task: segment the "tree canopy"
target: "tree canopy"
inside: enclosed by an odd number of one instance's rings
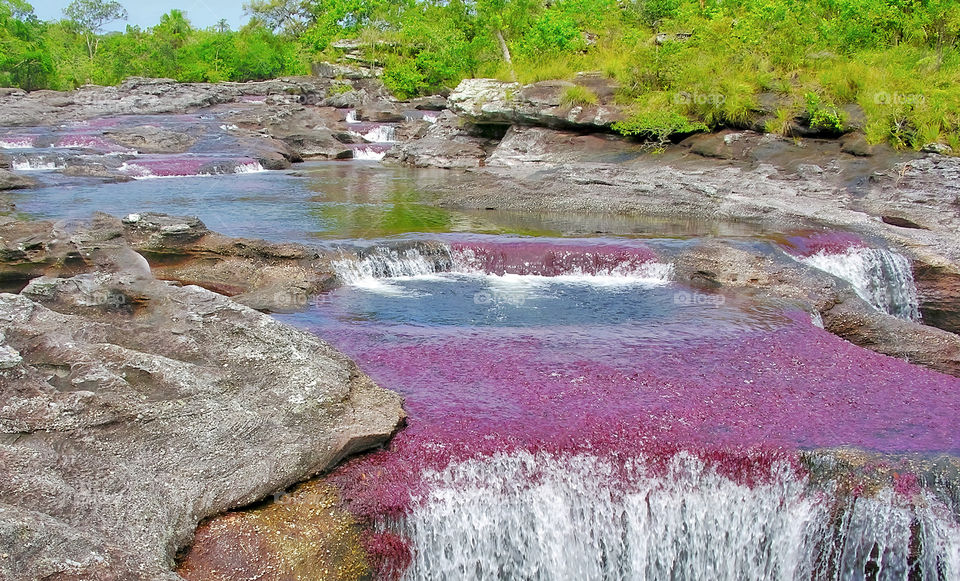
[[[124,7],[114,0],[73,0],[59,22],[40,22],[24,0],[0,0],[0,84],[37,88],[68,89],[85,83],[114,84],[131,75],[172,77],[184,81],[239,81],[305,73],[311,62],[352,58],[383,68],[385,85],[402,97],[449,90],[465,77],[486,76],[523,82],[571,78],[580,70],[598,71],[619,83],[617,99],[633,113],[621,131],[652,136],[676,130],[741,126],[765,96],[774,95],[784,106],[769,123],[772,130],[784,127],[792,116],[805,112],[829,127],[841,123],[845,105],[858,104],[865,112],[867,138],[913,148],[940,139],[960,150],[960,3],[955,0],[249,0],[244,7],[251,21],[235,32],[224,22],[205,30],[193,27],[187,13],[173,9],[151,28],[127,27],[123,33],[103,34],[104,25],[125,17]]]

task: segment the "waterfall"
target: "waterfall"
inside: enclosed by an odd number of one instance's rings
[[[446,248],[440,248],[436,256],[429,256],[416,247],[402,250],[379,247],[368,252],[360,259],[349,257],[334,261],[332,265],[340,280],[346,284],[355,285],[369,284],[372,280],[381,279],[429,275],[449,270],[450,266]]]
[[[800,259],[801,262],[835,276],[850,283],[858,295],[879,311],[905,319],[920,320],[918,295],[909,261],[898,253],[886,249],[868,248],[854,246],[841,253],[829,253],[824,250]]]
[[[38,156],[19,156],[11,161],[11,168],[16,171],[51,171],[61,169],[66,165],[62,156],[40,155]]]
[[[377,143],[392,143],[396,142],[396,127],[392,125],[378,125],[362,135],[363,138],[370,142]]]
[[[730,479],[684,451],[671,458],[665,471],[649,471],[642,459],[611,461],[584,454],[561,456],[520,451],[460,462],[424,475],[428,491],[416,500],[412,512],[390,526],[411,541],[414,556],[404,578],[410,580],[518,579],[531,580],[574,579],[611,580],[709,579],[713,580],[820,579],[864,579],[866,570],[876,571],[876,579],[905,579],[912,566],[911,579],[954,579],[960,577],[960,528],[947,508],[931,497],[911,505],[887,489],[872,497],[855,498],[844,504],[826,492],[815,491],[784,461],[774,464],[767,481],[746,485]]]
[[[226,159],[209,159],[201,157],[186,157],[171,157],[163,159],[140,159],[129,162],[125,162],[118,168],[118,172],[129,176],[136,180],[195,177],[205,177],[235,174],[244,174],[259,173],[265,171],[263,167],[258,161],[248,158]]]
[[[360,146],[353,149],[353,159],[359,160],[376,161],[382,160],[386,155],[387,149],[370,145],[372,146]]]
[[[261,164],[257,161],[249,161],[245,162],[238,163],[233,173],[241,174],[260,173],[266,171]]]
[[[659,262],[653,252],[645,247],[622,247],[611,245],[593,245],[555,244],[525,241],[509,243],[464,243],[425,245],[399,250],[382,247],[372,249],[359,258],[346,257],[333,263],[335,271],[343,282],[350,285],[367,284],[373,279],[416,277],[441,274],[491,277],[495,279],[521,278],[534,280],[599,284],[638,284],[662,285],[669,282],[673,274],[673,265]]]
[[[360,122],[358,119],[356,110],[350,110],[346,115],[346,123],[354,124]]]

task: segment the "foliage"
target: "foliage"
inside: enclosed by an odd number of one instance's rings
[[[574,85],[566,88],[561,96],[561,104],[568,106],[584,106],[597,104],[599,100],[596,94],[588,88],[578,85]]]
[[[808,92],[805,96],[807,114],[809,118],[809,125],[812,129],[820,131],[824,133],[838,135],[843,132],[844,125],[842,117],[835,107],[823,103],[821,97],[813,93]]]
[[[90,59],[95,56],[104,25],[115,20],[126,20],[127,16],[126,9],[118,2],[114,0],[73,0],[63,11],[64,15],[77,26],[78,30],[84,35]]]
[[[164,76],[193,81],[246,80],[305,72],[309,61],[340,58],[347,48],[337,41],[350,40],[365,61],[384,67],[385,85],[402,97],[453,89],[463,78],[487,76],[527,83],[550,79],[571,79],[577,71],[599,71],[614,79],[620,88],[615,98],[634,115],[616,127],[624,133],[658,141],[675,134],[726,127],[760,126],[786,134],[800,118],[827,134],[847,130],[842,112],[856,104],[866,116],[861,125],[870,142],[889,142],[899,147],[918,148],[932,141],[960,143],[960,3],[955,0],[247,0],[250,23],[235,33],[223,25],[207,30],[194,29],[184,13],[173,10],[151,29],[128,28],[123,34],[102,34],[102,24],[123,14],[112,0],[74,0],[66,21],[41,23],[23,0],[0,0],[0,83],[25,87],[66,89],[88,82],[113,84],[130,75]],[[564,95],[569,103],[591,102],[590,94]]]

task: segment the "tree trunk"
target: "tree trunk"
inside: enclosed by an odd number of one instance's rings
[[[495,34],[503,56],[504,60],[512,67],[512,58],[509,49],[500,29],[496,29]]]
[[[504,61],[506,62],[510,70],[511,79],[515,81],[516,77],[512,62],[512,57],[508,46],[504,38],[500,29],[499,28],[494,31],[503,56]]]

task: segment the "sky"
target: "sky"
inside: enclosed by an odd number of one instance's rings
[[[185,12],[188,19],[195,28],[204,28],[213,26],[221,19],[226,19],[233,30],[237,30],[249,20],[243,13],[243,0],[157,0],[153,1],[143,0],[118,0],[128,11],[129,17],[127,21],[118,21],[107,25],[106,30],[124,30],[127,24],[139,26],[144,29],[158,24],[161,16],[173,9],[179,9]],[[43,20],[57,20],[63,18],[62,11],[72,0],[27,0],[33,7],[36,15]]]

